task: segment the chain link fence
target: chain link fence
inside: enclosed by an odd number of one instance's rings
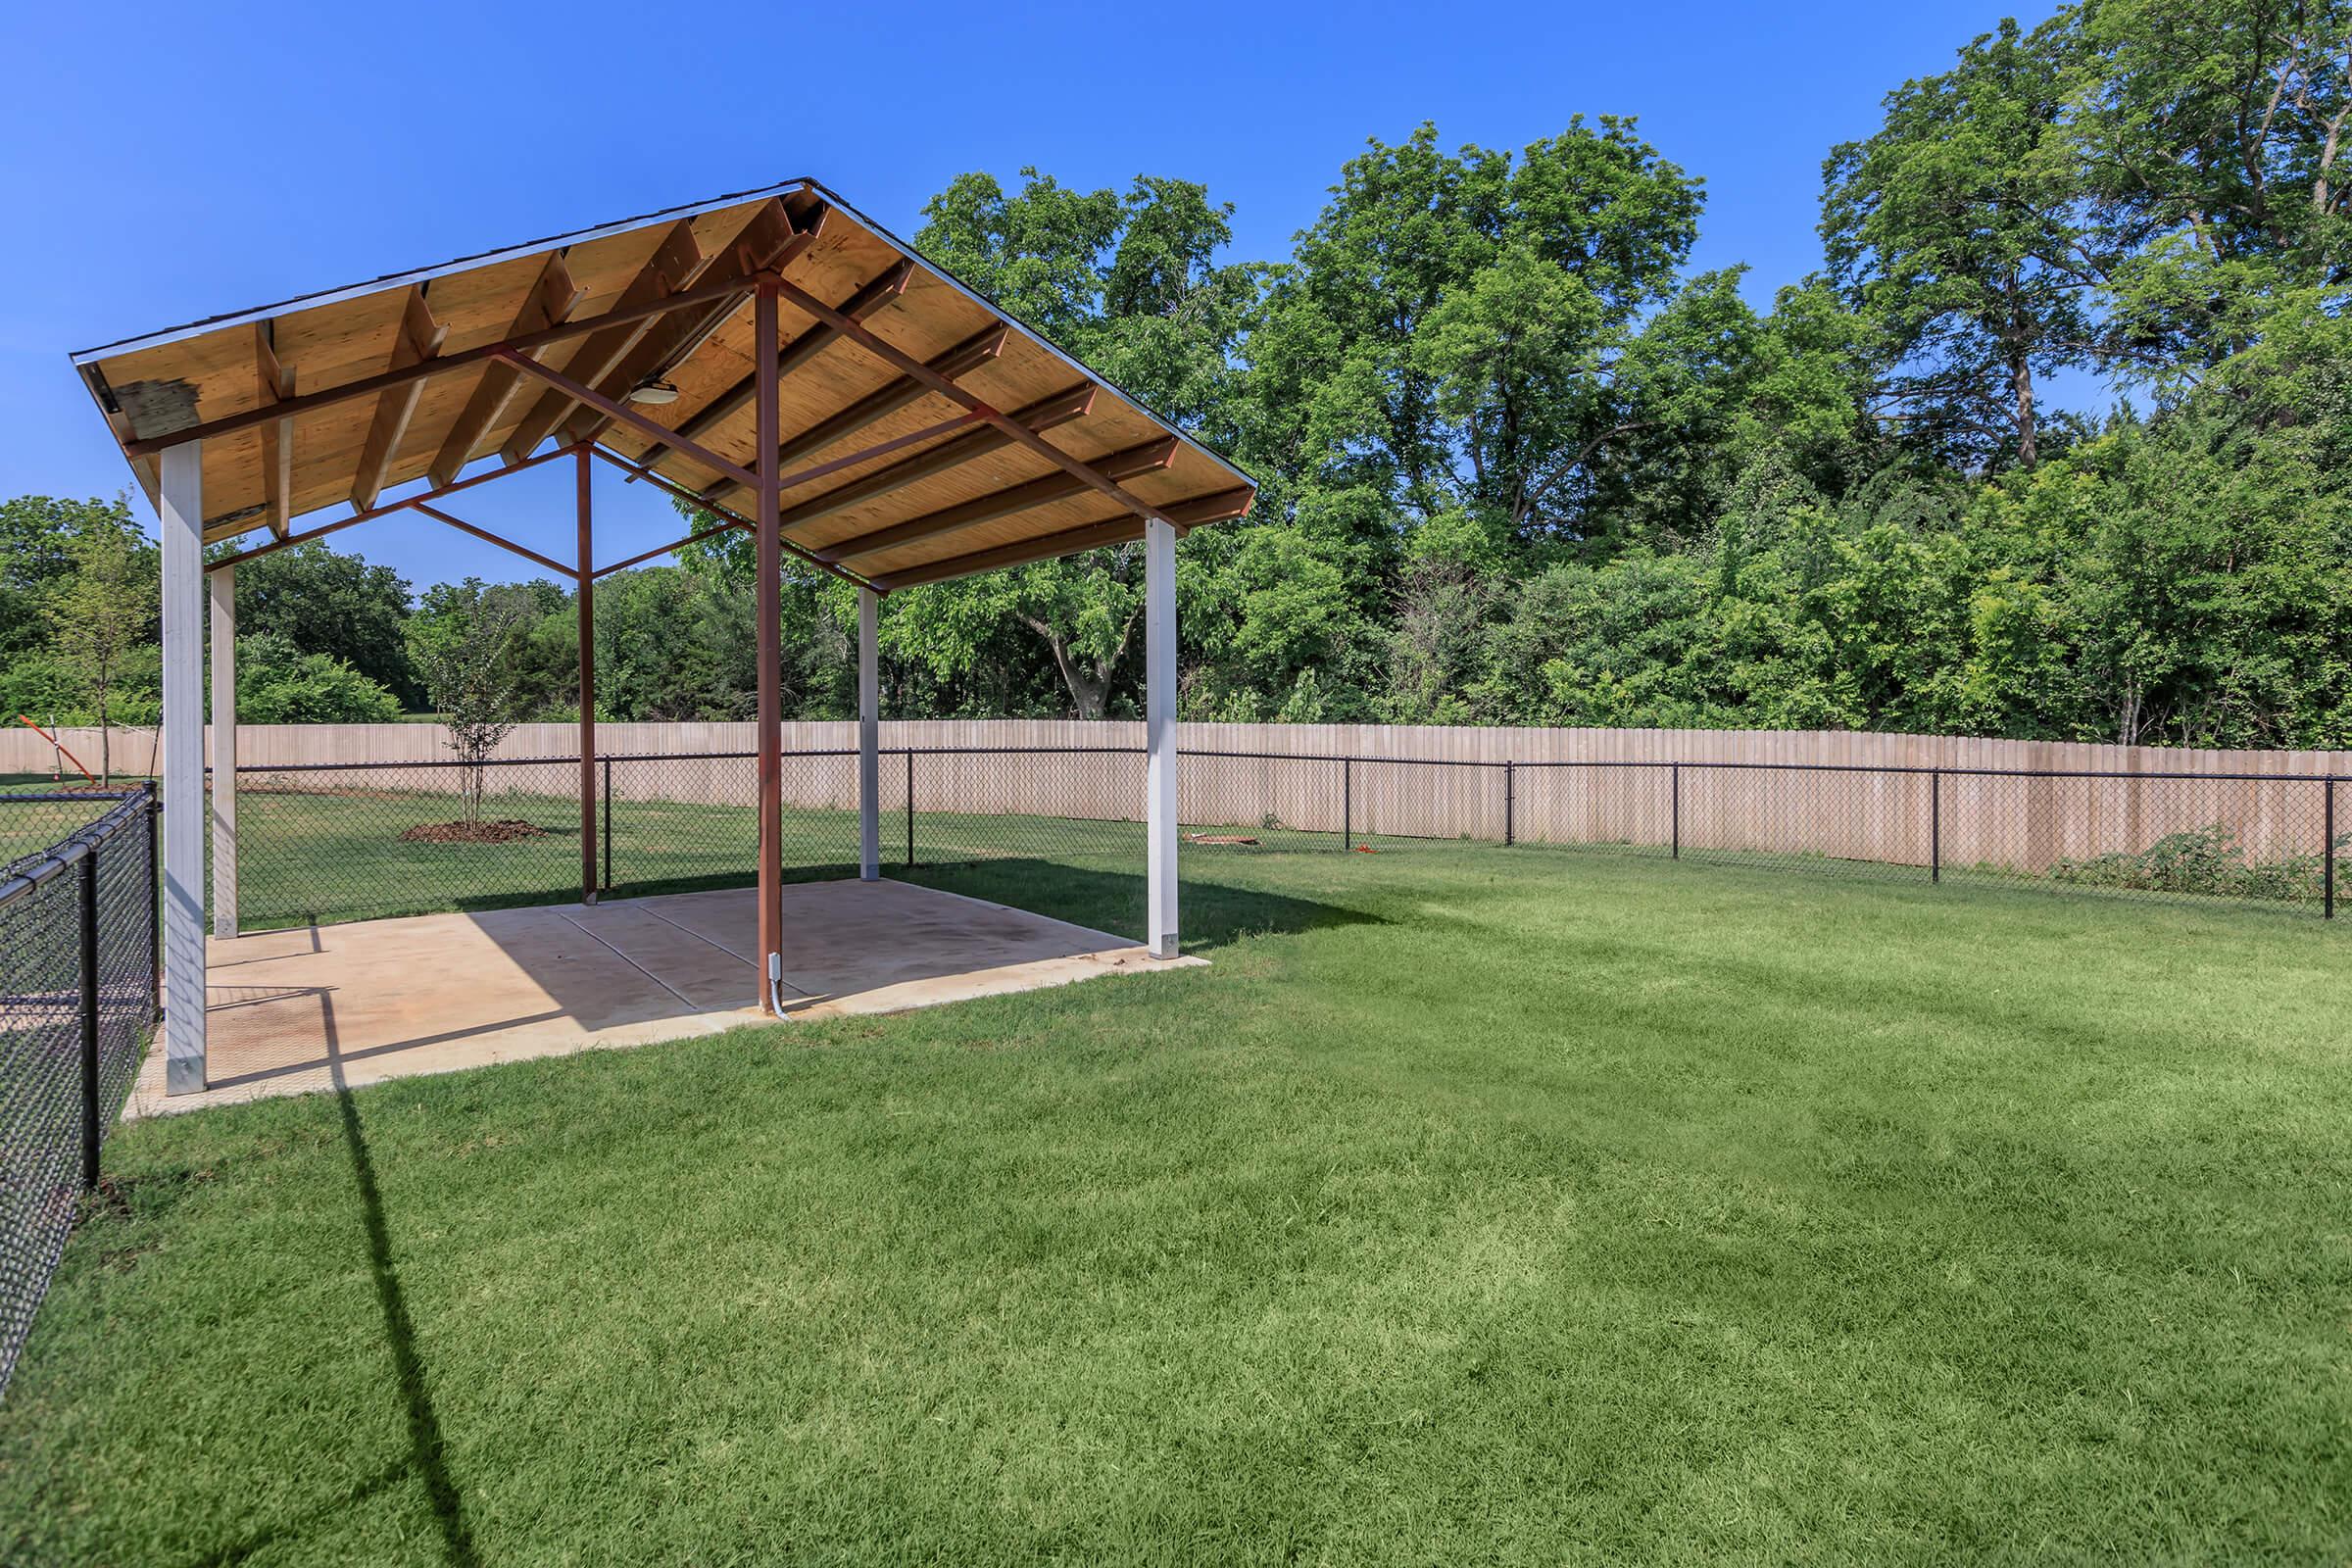
[[[2332,915],[2335,860],[2352,843],[2352,822],[2336,824],[2341,780],[2263,774],[2168,774],[1761,762],[1534,762],[1309,756],[1202,750],[1183,753],[1180,810],[1188,854],[1372,850],[1437,841],[1637,856],[1763,869],[2269,906]],[[239,771],[240,913],[246,929],[571,899],[583,889],[583,833],[594,836],[593,885],[626,897],[748,883],[755,872],[757,761],[750,752],[598,756],[593,765],[594,822],[583,824],[578,758],[241,767]],[[889,748],[879,755],[878,797],[883,866],[939,866],[1006,858],[1142,863],[1146,760],[1139,748]],[[854,875],[858,859],[858,758],[848,749],[783,753],[781,866],[795,880]]]
[[[150,790],[0,794],[0,1390],[4,1390],[74,1220],[78,1200],[97,1184],[100,1147],[130,1090],[158,1016],[156,813]]]

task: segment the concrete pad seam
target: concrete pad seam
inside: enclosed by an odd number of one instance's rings
[[[642,974],[656,983],[687,1006],[700,1010],[701,1005],[611,943],[603,939],[569,916],[557,911],[557,916],[602,946]]]
[[[641,911],[685,934],[709,945],[732,957],[753,967],[757,976],[758,965],[748,956],[707,936],[647,907]],[[788,975],[782,982],[805,998],[812,998],[817,995],[791,984]]]

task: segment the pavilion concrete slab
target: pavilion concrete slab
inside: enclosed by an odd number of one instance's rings
[[[163,1043],[151,1052],[123,1114],[142,1116],[519,1060],[685,1038],[758,1022],[755,890],[738,889],[602,903],[380,920],[255,934],[209,943],[207,982],[210,1076],[203,1092],[166,1096]],[[1096,978],[1202,964],[1201,958],[1156,959],[1128,939],[952,893],[900,882],[845,880],[786,886],[783,1012],[793,1020],[895,1011]]]

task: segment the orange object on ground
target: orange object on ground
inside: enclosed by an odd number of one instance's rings
[[[55,735],[43,729],[28,716],[19,713],[19,721],[50,741],[57,751],[69,760],[90,784],[95,785],[99,782],[70,750],[64,747]]]

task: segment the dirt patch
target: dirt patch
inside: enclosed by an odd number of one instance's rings
[[[415,826],[398,835],[403,842],[450,844],[496,844],[542,836],[545,830],[530,822],[518,819],[501,819],[471,822],[454,821]]]

